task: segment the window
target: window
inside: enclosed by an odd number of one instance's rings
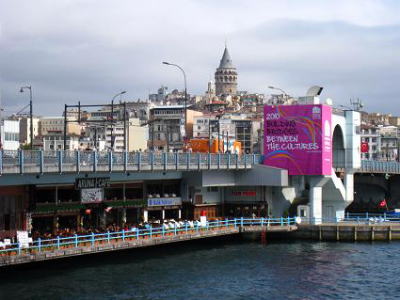
[[[218,192],[218,187],[212,186],[211,187],[207,187],[207,192]]]

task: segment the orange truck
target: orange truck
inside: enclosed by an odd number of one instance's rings
[[[231,139],[227,140],[223,140],[221,139],[218,144],[218,139],[212,139],[211,142],[210,153],[221,153],[229,151],[230,153],[234,153],[241,154],[241,143],[235,140]],[[193,153],[208,153],[209,151],[209,140],[207,139],[191,139],[187,145],[187,149],[191,149]],[[218,149],[218,145],[219,143],[219,147]]]

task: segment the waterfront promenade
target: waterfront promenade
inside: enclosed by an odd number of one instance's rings
[[[289,232],[297,229],[295,222],[295,218],[256,218],[248,219],[241,218],[237,219],[223,220],[202,223],[198,222],[187,222],[182,226],[176,224],[173,228],[165,228],[165,226],[153,227],[142,229],[135,228],[127,231],[99,233],[97,234],[93,233],[88,235],[75,235],[71,237],[58,237],[54,239],[44,240],[38,239],[28,244],[15,243],[7,246],[6,249],[0,250],[0,267],[14,265],[43,261],[82,255],[136,248],[152,246],[163,244],[187,241],[196,239],[207,238],[237,234],[241,232],[260,232],[264,231],[279,232]]]

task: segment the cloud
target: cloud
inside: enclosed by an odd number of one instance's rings
[[[183,80],[180,71],[161,64],[165,59],[183,66],[188,76],[188,89],[193,94],[203,93],[219,62],[226,38],[235,65],[238,69],[240,89],[267,93],[266,85],[277,85],[296,95],[302,95],[310,85],[319,84],[325,87],[324,96],[333,98],[337,103],[346,104],[350,97],[362,97],[370,110],[398,112],[395,102],[400,91],[394,80],[399,77],[399,29],[398,2],[394,1],[192,1],[118,1],[114,2],[87,0],[78,1],[60,0],[36,0],[34,4],[30,1],[7,0],[0,3],[0,86],[3,104],[8,112],[17,110],[27,102],[26,95],[17,92],[21,85],[32,84],[34,91],[35,111],[42,114],[60,114],[65,103],[104,103],[121,90],[129,91],[125,100],[143,98],[163,84],[171,88],[183,88]]]

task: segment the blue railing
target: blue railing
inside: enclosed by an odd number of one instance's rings
[[[110,172],[152,170],[191,170],[214,169],[226,169],[249,168],[256,164],[261,164],[263,155],[258,154],[245,154],[241,155],[235,154],[193,153],[173,153],[141,152],[107,152],[85,151],[53,151],[31,150],[20,150],[16,151],[0,150],[0,174],[47,173],[88,172]],[[383,161],[361,160],[361,168],[356,172],[373,173],[379,173],[400,174],[400,163],[392,161]]]
[[[0,174],[48,173],[87,172],[110,172],[152,170],[190,170],[251,168],[253,165],[262,163],[261,159],[261,155],[255,154],[220,154],[198,153],[167,153],[145,152],[107,152],[85,151],[54,151],[26,150],[10,151],[0,150]]]
[[[245,226],[286,226],[295,224],[295,218],[285,218],[239,218],[224,220],[211,221],[204,224],[198,221],[188,221],[180,223],[176,223],[172,226],[159,225],[156,227],[149,226],[141,229],[137,228],[125,231],[113,232],[94,233],[83,235],[77,235],[65,237],[58,236],[52,239],[41,239],[39,238],[28,245],[23,245],[20,243],[11,243],[0,248],[0,255],[18,255],[30,253],[37,253],[68,248],[76,248],[88,246],[92,247],[104,243],[110,243],[114,241],[138,240],[143,239],[162,238],[168,236],[174,236],[184,234],[192,234],[197,232],[201,232],[226,228],[237,228]]]
[[[367,224],[384,223],[382,222],[395,223],[400,223],[400,215],[396,215],[391,213],[346,213],[345,217],[330,217],[318,218],[304,217],[300,218],[302,223],[317,224],[346,223]]]

